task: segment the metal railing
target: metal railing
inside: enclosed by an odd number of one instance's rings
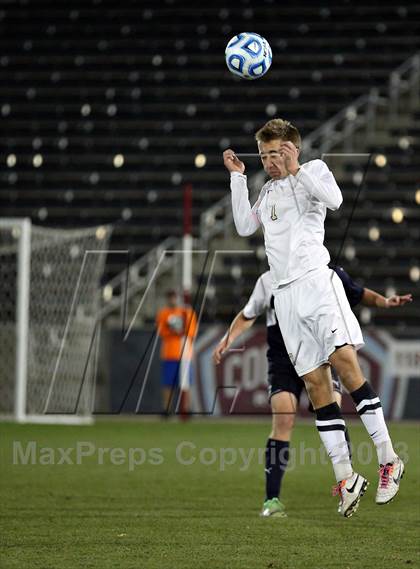
[[[385,100],[379,96],[379,91],[376,89],[371,89],[369,93],[361,96],[355,100],[348,106],[339,112],[314,131],[303,140],[302,151],[307,159],[311,159],[328,152],[333,148],[339,144],[344,143],[344,151],[351,151],[353,147],[353,135],[361,129],[365,127],[365,133],[368,140],[370,141],[375,131],[377,110],[380,104],[385,104]]]
[[[102,290],[102,295],[104,303],[99,315],[99,320],[118,310],[123,310],[124,306],[132,297],[150,285],[152,287],[151,294],[151,298],[154,298],[154,288],[156,284],[156,278],[153,278],[156,272],[156,268],[159,267],[159,277],[168,273],[176,269],[179,264],[179,255],[174,253],[182,248],[182,242],[180,238],[174,237],[168,237],[157,246],[141,257],[124,270],[119,273],[104,286]]]
[[[379,107],[389,107],[389,118],[395,121],[400,110],[402,96],[409,92],[409,110],[417,107],[419,103],[420,79],[420,53],[416,53],[408,59],[391,73],[384,98],[380,96],[378,89],[371,89],[369,93],[361,96],[306,137],[303,142],[303,151],[308,159],[327,152],[337,145],[343,143],[345,151],[353,151],[353,135],[364,127],[367,141],[371,141],[376,130]]]
[[[390,118],[393,119],[397,117],[400,110],[401,96],[409,92],[409,108],[414,109],[420,104],[420,53],[416,53],[391,73],[388,88]]]

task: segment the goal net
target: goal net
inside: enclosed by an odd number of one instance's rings
[[[111,228],[103,226],[85,229],[69,230],[36,227],[27,219],[0,219],[0,362],[0,415],[22,421],[83,423],[91,421],[94,396],[96,367],[95,342],[95,330],[100,302],[100,282],[105,263]]]

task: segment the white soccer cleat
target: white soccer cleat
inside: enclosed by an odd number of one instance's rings
[[[369,483],[366,479],[357,473],[353,473],[351,477],[342,481],[333,487],[333,495],[340,495],[340,501],[338,509],[338,513],[347,518],[353,516],[359,505],[360,499],[364,494]]]
[[[379,476],[379,482],[376,497],[376,503],[379,505],[383,505],[389,503],[395,496],[399,490],[399,485],[404,473],[404,463],[398,456],[393,463],[389,463],[385,465],[380,465]]]

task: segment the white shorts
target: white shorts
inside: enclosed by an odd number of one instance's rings
[[[336,347],[345,344],[353,345],[356,349],[360,349],[364,344],[362,333],[358,322],[349,305],[342,282],[336,273],[327,267],[323,267],[313,271],[291,283],[281,286],[273,292],[274,296],[274,303],[276,314],[288,353],[298,375],[302,376],[328,362],[330,355],[335,351]]]

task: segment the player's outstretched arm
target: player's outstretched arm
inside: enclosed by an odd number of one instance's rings
[[[256,212],[257,204],[252,208],[249,201],[249,195],[246,176],[244,175],[245,167],[244,163],[237,158],[233,150],[229,149],[223,152],[224,165],[230,173],[231,179],[232,205],[232,209],[235,226],[239,235],[244,236],[248,236],[254,233],[260,225]]]
[[[232,343],[242,334],[254,324],[256,318],[249,319],[245,318],[241,310],[236,316],[232,322],[228,330],[224,336],[216,347],[213,353],[213,359],[216,365],[220,363],[222,356],[229,348]]]
[[[367,288],[364,288],[363,296],[361,303],[366,306],[369,306],[383,308],[388,308],[393,307],[402,306],[407,303],[412,302],[412,294],[400,295],[393,295],[387,298],[383,296],[377,292]]]

